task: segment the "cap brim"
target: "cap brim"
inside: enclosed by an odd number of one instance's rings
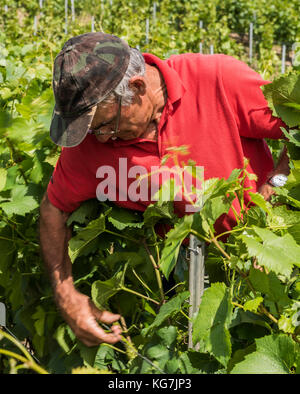
[[[73,147],[79,145],[83,140],[86,136],[92,122],[95,113],[97,108],[97,105],[88,110],[78,117],[74,118],[63,118],[55,106],[53,113],[50,129],[50,136],[53,142],[59,146],[68,147]]]

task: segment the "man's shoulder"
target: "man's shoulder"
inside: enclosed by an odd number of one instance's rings
[[[206,65],[210,66],[213,64],[238,67],[243,66],[249,67],[245,63],[238,59],[230,55],[222,54],[206,54],[196,53],[186,52],[188,53],[177,54],[173,54],[165,60],[170,64],[185,63],[195,63],[200,64],[204,66]]]
[[[229,55],[221,54],[214,54],[212,55],[196,53],[185,53],[181,54],[175,54],[170,56],[166,61],[169,66],[177,70],[186,69],[210,73],[223,73],[231,72],[234,70],[239,70],[245,68],[252,70],[245,63]]]

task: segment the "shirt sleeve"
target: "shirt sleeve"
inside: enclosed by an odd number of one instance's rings
[[[95,174],[90,173],[85,164],[87,160],[81,160],[81,155],[80,148],[75,147],[73,148],[63,148],[52,175],[47,188],[48,197],[51,203],[59,209],[66,212],[72,212],[78,208],[83,201],[96,197],[96,191],[94,183]]]
[[[232,110],[241,136],[249,138],[256,138],[260,139],[264,138],[277,139],[283,138],[283,133],[279,127],[288,128],[280,118],[274,117],[261,88],[261,87],[271,82],[265,81],[260,75],[244,63],[230,56],[223,55],[221,67],[222,71],[222,79],[225,95]]]

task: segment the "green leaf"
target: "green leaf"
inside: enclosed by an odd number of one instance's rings
[[[34,326],[38,335],[41,336],[45,335],[44,334],[44,329],[46,314],[45,310],[39,305],[38,305],[36,309],[36,311],[32,316],[33,320],[35,320]]]
[[[82,224],[87,224],[90,218],[96,214],[99,204],[95,199],[91,199],[83,202],[78,209],[73,212],[72,213],[69,217],[67,223],[68,227],[69,226],[74,222],[76,222]]]
[[[289,141],[298,147],[300,147],[300,134],[299,130],[295,130],[291,129],[288,131],[282,127],[281,128],[281,129],[286,137],[287,137]]]
[[[24,294],[22,290],[22,276],[18,269],[16,270],[10,280],[10,289],[9,287],[10,292],[9,296],[9,300],[12,306],[13,310],[15,310],[21,306],[24,305]]]
[[[26,195],[28,192],[28,187],[24,185],[17,185],[12,189],[11,196],[11,201],[2,203],[0,205],[4,211],[8,216],[12,216],[13,214],[17,214],[23,216],[38,207],[38,203],[33,196]]]
[[[189,293],[190,292],[186,291],[182,293],[180,293],[164,304],[161,307],[158,314],[157,315],[152,324],[145,329],[143,331],[143,335],[148,335],[149,331],[156,327],[158,327],[168,318],[175,313],[178,313],[181,309],[183,302],[189,297]]]
[[[98,348],[95,358],[94,364],[93,367],[94,367],[108,371],[107,365],[111,363],[111,362],[115,357],[114,351],[112,348],[105,344],[101,344]]]
[[[256,339],[256,351],[246,355],[243,361],[235,365],[230,374],[289,374],[297,359],[297,355],[300,351],[300,347],[288,336],[283,334],[278,335],[271,335]]]
[[[262,89],[272,111],[274,116],[280,117],[289,127],[294,127],[300,124],[300,110],[294,104],[300,104],[300,78],[299,73],[292,73],[287,76],[282,76],[276,79],[271,83],[263,86]],[[291,102],[293,105],[290,105]]]
[[[271,270],[278,274],[282,274],[290,277],[292,270],[294,264],[300,267],[300,246],[296,243],[294,239],[289,233],[279,237],[269,230],[253,226],[254,231],[257,233],[262,240],[262,243],[256,240],[253,236],[247,235],[242,235],[241,237],[244,243],[246,244],[249,255],[253,257],[257,257],[257,260],[260,265],[264,266],[269,270]]]
[[[34,155],[32,164],[33,168],[30,174],[30,177],[33,182],[38,184],[42,182],[44,178],[46,178],[48,184],[49,177],[50,177],[53,170],[53,168],[49,163],[45,162],[45,156],[41,150],[36,150]]]
[[[220,367],[220,365],[216,359],[212,358],[209,354],[205,353],[201,353],[190,349],[188,351],[181,354],[179,359],[180,363],[180,372],[183,374],[197,374],[201,373],[212,374],[216,372]]]
[[[253,312],[257,312],[257,310],[259,306],[263,301],[263,297],[260,297],[260,296],[248,301],[244,304],[244,310],[246,311],[248,310]]]
[[[249,192],[250,198],[251,196],[251,201],[259,207],[264,211],[270,215],[272,215],[272,205],[264,199],[264,197],[259,193],[255,193]]]
[[[6,184],[7,174],[7,173],[6,169],[2,168],[0,168],[0,190],[1,192],[4,188]]]
[[[287,333],[293,333],[295,329],[295,328],[293,325],[293,321],[292,317],[287,317],[283,315],[282,314],[280,318],[278,321],[278,328],[284,332]]]
[[[271,333],[272,333],[272,329],[265,319],[265,318],[255,313],[248,311],[243,311],[245,310],[239,308],[235,308],[230,325],[230,329],[239,325],[246,323],[246,324],[250,324],[257,325],[264,328],[270,332]]]
[[[215,197],[209,199],[204,205],[200,212],[200,215],[208,224],[213,225],[218,218],[223,214],[227,213],[229,210],[231,206],[232,202],[234,198],[233,195],[231,198],[225,197],[223,195]]]
[[[273,226],[275,227],[280,226],[287,227],[291,225],[295,225],[300,223],[300,212],[298,211],[293,211],[289,209],[284,205],[280,205],[282,206],[273,207],[272,210],[272,214],[267,217],[267,221],[268,225],[272,227]],[[287,228],[288,232],[289,232],[290,228]]]
[[[177,335],[177,331],[176,327],[171,325],[171,326],[162,327],[155,332],[154,337],[154,341],[152,345],[150,342],[149,346],[146,346],[147,350],[145,355],[151,359],[159,361],[160,367],[164,369],[164,365],[170,358],[170,351],[174,346],[176,342]]]
[[[166,202],[174,201],[175,197],[181,192],[182,186],[180,186],[176,183],[174,179],[171,178],[164,182],[159,189],[151,198],[153,201],[157,201]]]
[[[300,223],[299,223],[297,224],[296,224],[288,228],[288,233],[292,235],[292,236],[295,240],[298,243],[296,244],[300,244]]]
[[[107,303],[109,299],[117,293],[117,292],[121,290],[124,284],[124,277],[127,265],[125,269],[116,273],[113,277],[105,281],[99,281],[101,280],[95,281],[92,285],[91,294],[94,302],[99,309],[107,308]]]
[[[113,224],[113,226],[117,228],[119,230],[123,230],[128,227],[139,228],[143,227],[143,222],[141,222],[139,217],[137,213],[135,212],[120,208],[116,207],[114,207],[110,213],[108,217],[108,221]]]
[[[54,334],[54,337],[64,351],[64,352],[69,353],[73,347],[75,336],[71,330],[70,327],[65,324],[60,324],[62,325],[59,325]]]
[[[83,362],[86,367],[92,367],[94,366],[96,354],[98,349],[96,348],[98,347],[88,347],[83,344],[83,343],[78,341],[77,346],[78,350],[79,348],[81,359],[82,357]]]
[[[3,189],[2,189],[3,191],[10,190],[15,188],[17,182],[16,182],[18,175],[19,170],[19,166],[17,165],[13,165],[13,166],[8,168],[7,170],[6,179],[6,183]]]
[[[175,224],[174,228],[170,230],[167,234],[167,239],[163,248],[161,256],[161,263],[160,268],[163,273],[167,279],[172,271],[176,264],[180,248],[181,245],[185,238],[189,235],[193,221],[193,215],[187,215],[182,218]]]
[[[101,213],[100,217],[90,222],[84,229],[80,229],[74,237],[70,239],[69,244],[69,255],[72,262],[74,262],[77,257],[84,253],[84,252],[89,246],[92,241],[96,239],[99,235],[105,231],[105,216]]]
[[[4,130],[8,128],[11,124],[11,120],[12,121],[10,113],[6,110],[2,109],[0,109],[0,133]]]
[[[266,273],[252,267],[251,266],[249,277],[250,281],[254,288],[256,290],[267,296],[269,300],[276,302],[284,306],[290,303],[290,300],[286,293],[286,289],[284,285],[280,281],[274,272]]]
[[[88,366],[84,367],[79,367],[73,368],[71,373],[75,375],[80,374],[80,375],[95,374],[112,374],[113,372],[106,370],[103,369],[103,370],[96,368],[90,367],[92,366]]]
[[[174,211],[174,207],[173,202],[169,201],[167,202],[163,202],[159,201],[154,204],[150,204],[143,213],[145,225],[149,225],[152,226],[158,222],[159,221],[164,219],[167,220],[171,220],[175,218]]]
[[[299,192],[299,185],[296,186],[296,187],[291,190],[287,190],[286,188],[274,188],[275,192],[277,197],[278,195],[280,203],[281,202],[283,202],[299,209],[300,209],[300,203],[299,199],[295,198],[295,197],[293,194],[294,191]]]
[[[212,354],[222,365],[226,366],[231,354],[231,343],[229,329],[229,325],[231,321],[232,313],[232,306],[229,292],[224,283],[213,283],[210,288],[206,289],[203,295],[199,310],[194,322],[193,329],[193,342],[195,345],[198,341],[200,346],[200,351],[204,352],[206,351]]]

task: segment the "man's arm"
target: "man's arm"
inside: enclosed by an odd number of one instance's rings
[[[66,224],[69,214],[60,210],[50,203],[46,193],[43,198],[40,208],[40,245],[43,259],[47,269],[54,293],[55,301],[61,312],[63,317],[74,333],[82,342],[88,346],[94,346],[104,342],[113,344],[121,340],[121,328],[117,325],[111,327],[113,333],[107,333],[98,325],[97,320],[104,323],[111,324],[119,319],[120,315],[114,314],[108,311],[101,311],[97,308],[89,297],[77,291],[74,286],[72,274],[72,264],[68,254],[68,243],[71,236],[71,230]]]
[[[289,164],[289,158],[287,154],[287,150],[286,146],[284,146],[275,169],[269,175],[269,179],[273,176],[279,174],[285,174],[287,177],[290,171]],[[259,191],[260,195],[261,193],[267,202],[275,192],[273,188],[270,184],[270,183],[267,182],[260,186]]]

